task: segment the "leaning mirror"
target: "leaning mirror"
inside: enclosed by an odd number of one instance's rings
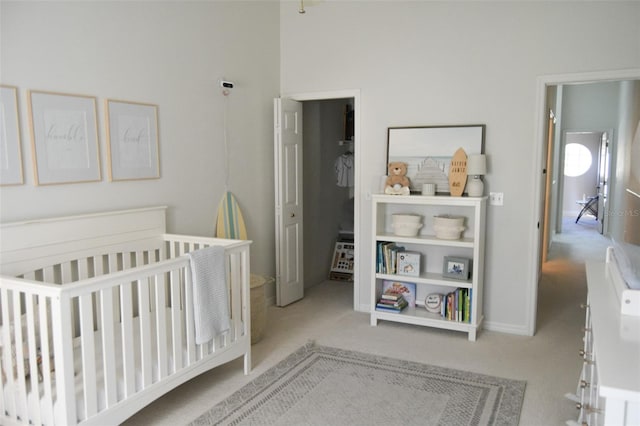
[[[458,148],[463,148],[467,155],[484,153],[485,125],[458,125],[454,126],[388,127],[387,164],[396,161],[403,161],[408,165],[407,177],[411,180],[410,189],[412,193],[419,193],[424,183],[436,183],[436,193],[441,194],[449,194],[448,173],[451,159]]]

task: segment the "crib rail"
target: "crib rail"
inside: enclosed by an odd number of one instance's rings
[[[1,385],[0,410],[4,415],[3,424],[65,425],[119,423],[164,393],[200,373],[244,354],[245,374],[250,370],[249,242],[165,234],[151,248],[99,254],[58,263],[15,277],[1,276],[0,281],[0,299]],[[195,344],[192,283],[187,253],[211,245],[224,245],[232,329],[205,345]]]

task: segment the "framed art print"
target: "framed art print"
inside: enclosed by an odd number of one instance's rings
[[[14,87],[0,85],[0,185],[15,185],[23,183],[23,175],[20,134],[17,101],[17,89]]]
[[[152,179],[160,177],[159,168],[159,157],[157,111],[157,105],[106,99],[105,104],[106,123],[108,148],[109,181],[140,179]]]
[[[101,179],[98,142],[95,97],[34,91],[28,91],[28,103],[34,176],[36,185],[99,181]]]

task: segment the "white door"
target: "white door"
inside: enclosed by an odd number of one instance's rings
[[[275,204],[275,211],[276,275],[276,302],[278,306],[285,306],[302,298],[304,293],[303,272],[303,230],[302,167],[302,103],[284,98],[275,98],[274,103],[274,122]]]

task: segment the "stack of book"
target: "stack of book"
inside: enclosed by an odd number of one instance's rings
[[[409,305],[407,301],[401,293],[384,292],[376,304],[376,310],[381,311],[399,313]]]

